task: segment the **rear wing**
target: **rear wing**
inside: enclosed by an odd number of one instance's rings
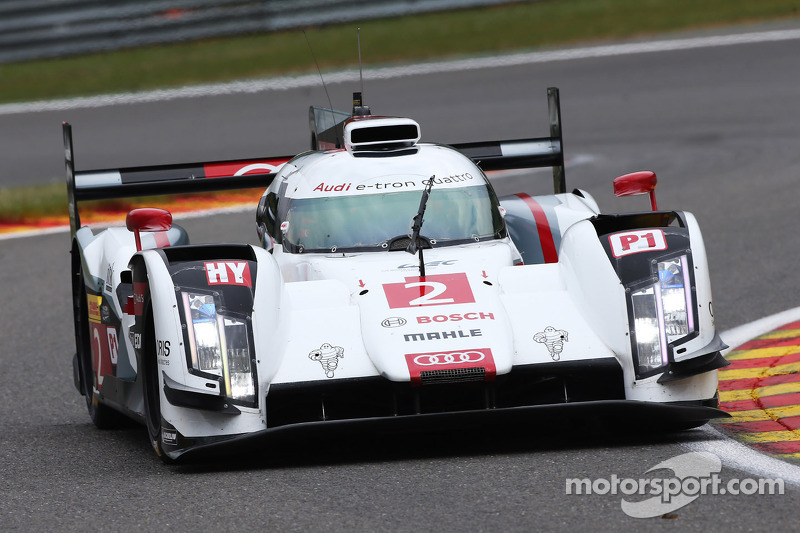
[[[82,201],[110,199],[143,196],[179,194],[249,188],[266,188],[284,163],[294,156],[285,156],[255,159],[245,159],[166,165],[75,171],[71,124],[64,122],[63,129],[69,210],[71,231],[73,235],[81,227],[78,204]]]
[[[526,168],[552,167],[555,194],[566,192],[561,124],[559,89],[551,86],[547,91],[550,131],[549,137],[467,143],[450,145],[477,163],[484,171]],[[340,148],[344,145],[344,123],[354,115],[345,112],[312,106],[309,110],[309,122],[311,133],[311,150],[324,150]]]
[[[287,156],[151,166],[76,171],[74,156],[71,124],[64,122],[63,129],[70,223],[73,236],[81,226],[78,205],[82,201],[156,195],[164,195],[249,188],[267,187],[283,164],[294,156]],[[485,171],[523,168],[552,167],[555,193],[566,193],[559,94],[558,88],[547,88],[550,129],[550,137],[457,144],[451,146],[468,156]],[[351,117],[350,113],[315,107],[309,110],[312,149],[330,149],[339,147],[345,121]]]

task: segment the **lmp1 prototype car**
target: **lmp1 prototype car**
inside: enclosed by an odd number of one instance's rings
[[[701,230],[690,212],[656,210],[653,172],[638,172],[615,179],[616,195],[651,193],[652,212],[603,215],[588,192],[566,191],[558,90],[549,88],[550,137],[451,145],[422,143],[419,124],[411,119],[375,116],[357,98],[352,113],[310,108],[311,150],[297,156],[75,172],[71,128],[64,124],[72,245],[72,270],[76,353],[73,360],[74,380],[96,426],[111,426],[123,415],[145,423],[154,450],[167,461],[249,442],[301,427],[387,428],[476,423],[500,419],[509,423],[546,413],[564,418],[602,415],[652,421],[667,427],[691,427],[725,415],[717,406],[717,368],[727,364],[719,352],[725,348],[715,330],[708,268]],[[238,244],[190,245],[188,236],[167,211],[151,208],[131,210],[125,227],[112,227],[96,232],[80,223],[78,202],[93,199],[260,186],[267,186],[255,213],[260,246]],[[498,198],[483,171],[552,166],[555,194],[536,197],[522,193]]]

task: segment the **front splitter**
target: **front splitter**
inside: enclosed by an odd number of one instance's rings
[[[669,431],[701,424],[716,418],[728,418],[729,414],[716,408],[700,405],[669,404],[627,400],[605,400],[597,401],[502,408],[485,410],[432,413],[413,415],[308,422],[275,427],[251,433],[215,439],[187,439],[188,447],[168,453],[172,460],[189,461],[228,456],[233,449],[238,454],[245,452],[256,453],[277,442],[290,443],[294,440],[303,441],[310,435],[321,436],[328,434],[351,433],[355,435],[435,431],[451,429],[506,427],[512,425],[571,420],[598,420],[653,431]]]

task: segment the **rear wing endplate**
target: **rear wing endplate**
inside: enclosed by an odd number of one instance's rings
[[[251,188],[266,188],[282,165],[294,156],[287,156],[258,159],[246,159],[180,164],[77,171],[75,167],[71,124],[64,122],[62,127],[64,140],[69,212],[72,235],[81,227],[78,205],[81,201],[111,199],[142,196],[165,195]]]
[[[550,130],[550,137],[511,140],[468,143],[451,145],[456,149],[468,156],[485,171],[545,167],[552,167],[554,190],[556,194],[567,192],[565,178],[561,121],[560,101],[558,88],[552,87],[547,89]]]

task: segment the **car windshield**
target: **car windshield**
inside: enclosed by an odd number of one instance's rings
[[[422,194],[419,190],[379,194],[357,195],[296,199],[291,200],[285,220],[288,224],[283,241],[288,249],[300,252],[324,251],[373,250],[379,251],[387,247],[388,240],[411,233],[411,219],[417,214]],[[432,189],[427,203],[421,235],[431,240],[433,246],[470,242],[501,237],[504,227],[495,195],[486,184],[468,187]]]

